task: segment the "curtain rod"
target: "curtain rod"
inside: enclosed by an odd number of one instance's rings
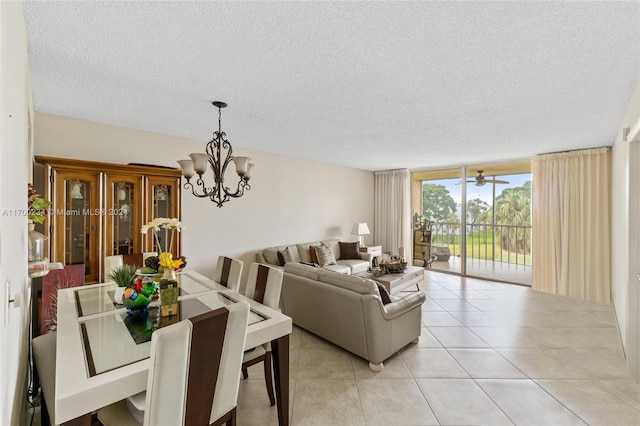
[[[570,150],[559,151],[544,153],[537,154],[533,157],[537,156],[555,154],[563,153],[567,153],[581,151],[587,151],[592,150],[605,149],[610,150],[612,146],[600,146],[602,147],[585,148],[581,148]]]

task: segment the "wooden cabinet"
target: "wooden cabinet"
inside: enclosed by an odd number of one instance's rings
[[[179,202],[180,198],[175,196],[180,193],[180,177],[173,177],[151,176],[147,178],[147,187],[145,203],[145,223],[154,218],[162,217],[165,218],[180,218],[180,207]],[[171,243],[167,244],[167,234],[161,232],[157,235],[162,248],[170,250],[174,256],[178,256],[180,252],[180,239],[178,238]],[[153,251],[160,252],[163,250],[157,247],[157,242],[153,237],[151,232],[146,237],[146,243],[147,251]],[[176,233],[175,238],[181,233]]]
[[[106,205],[105,224],[106,255],[121,255],[139,253],[143,251],[140,229],[145,219],[143,205],[143,176],[132,176],[124,174],[105,174],[106,185],[105,198]]]
[[[48,217],[50,225],[49,230],[50,259],[54,262],[61,262],[65,265],[85,264],[85,281],[92,281],[97,279],[99,273],[101,224],[100,214],[101,202],[100,184],[101,180],[100,172],[63,170],[58,170],[55,176],[55,185],[47,192],[52,202],[51,213]]]
[[[62,262],[66,265],[85,263],[85,282],[102,282],[104,256],[132,254],[150,251],[159,251],[150,234],[146,236],[140,232],[141,226],[156,217],[181,218],[181,200],[180,169],[137,165],[123,165],[37,156],[36,161],[44,166],[45,186],[45,197],[52,201],[51,212],[44,227],[48,229],[49,257],[53,262]],[[171,250],[176,257],[180,255],[180,237],[178,233]],[[164,236],[160,236],[161,243],[164,247]]]

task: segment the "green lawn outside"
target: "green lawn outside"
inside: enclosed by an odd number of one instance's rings
[[[531,254],[523,254],[522,249],[516,255],[515,251],[509,251],[501,248],[499,241],[496,241],[495,252],[495,259],[492,251],[493,239],[491,235],[487,235],[476,232],[473,236],[467,235],[467,258],[492,260],[516,264],[532,265]],[[460,239],[458,235],[451,234],[443,236],[439,235],[435,235],[431,243],[435,245],[443,245],[448,247],[452,255],[456,256],[460,255]],[[442,241],[444,239],[449,241]]]

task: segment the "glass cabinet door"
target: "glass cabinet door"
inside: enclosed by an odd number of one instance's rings
[[[147,217],[145,223],[155,218],[176,218],[180,219],[180,193],[179,178],[171,178],[151,176],[147,178],[146,204],[147,208]],[[150,232],[147,236],[147,243],[148,251],[155,251],[159,253],[170,248],[173,255],[178,256],[180,252],[180,234],[177,232],[172,243],[170,239],[171,233],[158,232],[158,238],[160,242],[160,248]]]
[[[59,172],[56,176],[55,196],[53,207],[53,226],[52,261],[62,262],[66,265],[85,264],[85,282],[98,281],[99,275],[99,244],[101,212],[100,205],[100,178],[98,173],[82,172]]]
[[[140,233],[142,214],[142,180],[141,176],[106,175],[106,233],[106,255],[124,255],[142,252],[142,234]]]

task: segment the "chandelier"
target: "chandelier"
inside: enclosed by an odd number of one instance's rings
[[[178,160],[184,177],[186,178],[185,189],[190,189],[193,195],[200,198],[208,197],[220,207],[232,198],[240,198],[244,193],[245,189],[250,190],[249,180],[254,166],[249,157],[238,157],[232,155],[232,146],[226,138],[226,134],[221,129],[221,109],[228,105],[223,102],[216,101],[212,103],[219,111],[218,117],[219,129],[213,133],[213,139],[207,143],[205,153],[189,153],[191,160]],[[235,163],[236,172],[240,178],[234,193],[229,187],[224,185],[224,176],[227,168],[231,161]],[[203,175],[207,170],[209,164],[213,170],[215,180],[213,186],[207,187],[203,179]],[[198,178],[194,185],[189,181],[197,172]]]

